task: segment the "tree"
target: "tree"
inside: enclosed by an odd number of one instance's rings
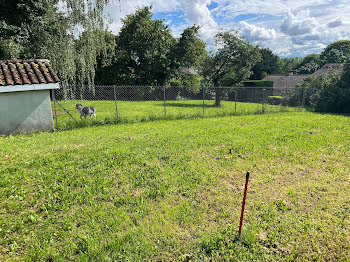
[[[196,72],[200,72],[205,58],[207,54],[206,47],[205,43],[200,39],[198,31],[200,27],[195,25],[185,29],[181,36],[177,41],[171,53],[170,58],[172,62],[173,73],[173,77],[168,84],[172,85],[186,87],[199,87],[202,79],[200,75]]]
[[[341,79],[341,86],[342,88],[346,88],[350,90],[350,59],[344,64],[344,68],[343,73]]]
[[[325,112],[350,113],[350,94],[349,75],[350,67],[347,63],[342,76],[335,72],[316,76],[312,75],[306,79],[303,83],[297,85],[284,96],[284,102],[290,106],[298,106],[305,105],[319,112]]]
[[[264,78],[265,76],[276,73],[278,70],[278,56],[273,54],[273,53],[270,49],[266,48],[259,49],[262,58],[260,62],[258,62],[253,66],[252,71],[253,72],[251,76],[250,77],[251,80],[259,80]]]
[[[103,18],[103,12],[108,0],[14,0],[11,1],[0,0],[0,58],[21,58],[25,59],[38,58],[48,58],[60,77],[61,81],[64,85],[73,84],[89,84],[93,83],[96,64],[96,57],[106,52],[107,47],[103,36],[105,32],[105,24]],[[18,47],[20,51],[16,51],[16,48],[8,49],[9,45]],[[61,9],[57,8],[60,3]]]
[[[163,20],[152,20],[152,16],[151,7],[146,7],[137,10],[134,14],[128,15],[123,21],[123,25],[119,34],[116,38],[116,42],[115,57],[110,66],[100,66],[97,74],[96,81],[102,84],[137,85],[151,85],[149,86],[172,84],[179,86],[184,85],[198,85],[199,81],[199,76],[190,74],[182,73],[180,67],[189,68],[195,70],[199,69],[206,53],[205,44],[198,36],[199,27],[197,26],[186,28],[179,39],[175,39],[172,35],[170,29],[165,25]]]
[[[316,54],[312,54],[308,55],[304,58],[303,59],[300,64],[297,65],[294,69],[294,71],[298,74],[311,74],[318,70],[320,68],[321,64],[321,62],[320,55]]]
[[[236,31],[218,32],[214,38],[216,46],[218,47],[217,51],[208,55],[205,62],[203,70],[203,75],[206,81],[206,83],[216,87],[225,86],[233,86],[250,76],[252,67],[258,62],[260,61],[260,53],[258,48],[243,40],[243,38],[238,35]],[[215,105],[220,107],[223,93],[222,88],[216,88],[216,94]]]
[[[172,54],[172,60],[176,63],[176,68],[180,67],[195,68],[199,68],[206,54],[205,44],[199,37],[199,33],[198,33],[200,26],[193,26],[185,29],[180,38],[178,39],[176,44],[173,49]]]
[[[320,57],[322,61],[323,65],[327,63],[343,63],[350,59],[350,40],[340,40],[329,44],[321,54]]]
[[[278,64],[278,72],[276,73],[281,74],[287,75],[295,68],[297,68],[302,61],[303,58],[298,57],[294,57],[292,58],[279,58],[277,62]]]
[[[169,58],[170,53],[176,41],[172,35],[169,28],[163,24],[163,20],[152,20],[152,14],[150,6],[141,9],[137,9],[135,13],[127,16],[123,21],[123,25],[116,39],[117,44],[116,51],[116,57],[115,61],[120,83],[130,85],[164,85],[171,75],[171,62]]]

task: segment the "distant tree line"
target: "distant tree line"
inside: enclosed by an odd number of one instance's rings
[[[164,20],[153,19],[151,7],[140,8],[123,19],[120,32],[116,35],[108,31],[102,15],[108,0],[16,0],[10,1],[0,0],[0,59],[27,58],[48,58],[61,78],[63,86],[74,85],[78,94],[86,91],[85,86],[91,87],[95,84],[166,86],[191,86],[193,92],[199,92],[200,85],[213,86],[236,86],[246,79],[259,80],[270,74],[287,74],[291,71],[300,74],[311,74],[327,63],[345,63],[350,57],[350,40],[344,40],[335,42],[327,46],[321,54],[311,54],[303,58],[282,58],[276,55],[269,49],[253,45],[247,41],[234,30],[220,31],[214,37],[216,50],[208,52],[205,44],[199,37],[199,26],[194,25],[185,29],[179,37],[175,38]],[[215,103],[218,107],[225,91],[220,89],[215,92]],[[134,91],[140,96],[149,94],[141,94],[146,89]]]

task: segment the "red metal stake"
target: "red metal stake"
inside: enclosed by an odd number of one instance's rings
[[[247,191],[248,184],[250,172],[249,170],[246,174],[246,179],[245,184],[244,195],[242,205],[241,215],[240,220],[239,233],[238,233],[240,238],[241,237],[241,233],[243,221],[244,211],[245,207],[245,203]]]

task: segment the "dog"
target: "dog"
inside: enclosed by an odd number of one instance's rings
[[[90,120],[93,116],[96,120],[96,108],[94,107],[84,107],[80,104],[76,104],[76,109],[79,111],[80,115],[80,119],[84,116],[86,120],[87,115],[88,116],[90,116]]]

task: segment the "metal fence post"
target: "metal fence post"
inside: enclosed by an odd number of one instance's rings
[[[235,113],[237,113],[237,93],[238,89],[236,86],[235,91]]]
[[[165,86],[163,86],[163,90],[164,104],[164,108],[165,118],[167,116],[166,111],[166,95]]]
[[[52,89],[52,97],[54,109],[54,114],[56,127],[56,129],[58,125],[57,120],[57,115],[56,106],[55,91],[56,90]]]
[[[202,89],[203,97],[203,116],[205,112],[205,89],[204,88],[206,87],[203,86],[203,91]]]
[[[267,89],[263,88],[262,91],[263,100],[262,101],[262,111],[264,114],[265,110],[265,90]]]
[[[114,86],[114,96],[115,102],[116,116],[117,118],[119,116],[118,113],[117,98],[116,90],[116,86],[114,84],[113,88]]]

